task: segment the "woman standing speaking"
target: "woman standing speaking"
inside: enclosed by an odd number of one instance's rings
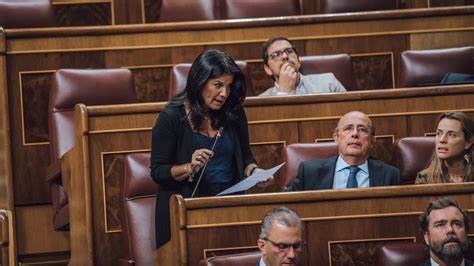
[[[184,197],[190,197],[195,189],[197,196],[213,196],[233,185],[254,172],[258,167],[250,149],[247,120],[243,107],[246,93],[245,77],[234,61],[227,53],[214,49],[205,51],[199,55],[192,65],[187,80],[185,90],[172,99],[164,110],[160,113],[152,132],[151,169],[151,174],[158,187],[156,211],[156,232],[157,248],[170,240],[169,199],[172,194],[180,194]],[[203,176],[197,188],[198,176]]]

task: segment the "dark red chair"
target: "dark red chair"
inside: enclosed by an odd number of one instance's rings
[[[171,71],[170,78],[170,83],[169,88],[168,99],[170,99],[182,92],[186,88],[187,78],[192,64],[186,63],[182,63],[174,66]],[[236,61],[236,63],[244,74],[246,80],[247,90],[246,96],[254,96],[255,94],[252,84],[250,76],[250,71],[245,61]]]
[[[358,89],[355,77],[352,63],[349,55],[345,54],[338,54],[334,55],[314,56],[301,56],[300,59],[301,65],[301,69],[304,74],[310,74],[333,73],[339,81],[340,81],[347,91],[352,91]]]
[[[318,159],[329,158],[338,155],[338,148],[336,142],[324,142],[322,143],[303,143],[291,144],[287,146],[282,152],[282,160],[286,162],[286,163],[282,170],[282,178],[279,182],[279,188],[282,192],[287,186],[289,186],[298,173],[298,168],[301,162],[309,160]]]
[[[400,170],[400,178],[401,184],[413,184],[416,178],[418,172],[419,172],[427,167],[430,161],[435,148],[435,137],[405,137],[407,138],[402,138],[395,141],[393,149],[396,167]]]
[[[413,87],[423,85],[435,84],[439,83],[448,72],[470,74],[474,74],[474,46],[469,47],[443,49],[412,51],[406,51],[401,54],[397,87],[403,88],[408,87]]]
[[[161,4],[159,14],[158,22],[170,22],[189,21],[212,20],[217,19],[214,4],[214,0],[161,0]]]
[[[211,257],[206,259],[201,260],[199,264],[201,266],[253,266],[257,265],[261,257],[261,252],[253,252],[251,253],[243,253],[227,255]]]
[[[51,184],[52,201],[53,209],[53,225],[55,230],[68,230],[69,226],[69,212],[67,195],[62,184],[60,160],[63,155],[73,147],[75,141],[74,122],[74,108],[76,104],[80,103],[88,105],[98,105],[117,104],[134,103],[138,102],[135,93],[133,78],[131,70],[125,69],[60,69],[53,76],[49,100],[49,125],[50,147],[50,164],[46,169],[46,175]]]
[[[53,27],[56,25],[56,21],[53,7],[50,0],[40,0],[32,1],[18,0],[16,1],[0,1],[0,26],[7,29],[22,28]]]
[[[396,242],[392,243],[387,243],[382,245],[377,251],[377,265],[382,266],[417,266],[421,264],[430,258],[428,247],[424,243],[402,242]]]
[[[359,12],[366,11],[373,11],[382,10],[397,9],[397,0],[382,0],[384,1],[376,0],[320,0],[320,13],[326,14],[329,13]]]
[[[155,265],[155,252],[156,248],[155,231],[155,210],[157,186],[150,175],[150,152],[142,152],[140,153],[131,153],[126,155],[124,160],[125,172],[120,194],[120,217],[122,232],[122,244],[123,250],[121,258],[119,260],[119,265]]]
[[[225,0],[226,19],[258,18],[267,17],[289,16],[300,15],[300,5],[299,0],[231,0]]]

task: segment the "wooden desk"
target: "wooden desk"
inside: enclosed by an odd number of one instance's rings
[[[421,136],[434,131],[436,117],[442,112],[449,110],[458,110],[467,112],[470,116],[474,116],[474,85],[355,92],[347,93],[285,97],[259,98],[248,98],[245,105],[249,123],[250,138],[253,152],[262,167],[269,167],[281,162],[280,155],[285,145],[298,142],[311,142],[329,139],[340,116],[348,111],[359,110],[368,114],[372,119],[377,132],[379,149],[374,152],[383,158],[390,153],[392,143],[395,139],[408,136]],[[121,248],[120,223],[118,219],[118,196],[123,170],[123,156],[128,153],[150,150],[151,141],[151,128],[161,110],[165,107],[166,103],[146,103],[142,104],[107,106],[76,106],[75,118],[76,122],[76,145],[65,157],[63,169],[71,169],[63,171],[71,177],[64,180],[69,191],[71,222],[71,265],[114,265],[117,261]]]
[[[173,196],[171,202],[171,241],[156,251],[157,265],[196,265],[204,257],[235,252],[244,252],[256,247],[261,220],[270,209],[280,206],[286,206],[297,212],[304,222],[307,247],[301,254],[302,265],[375,265],[375,251],[379,245],[386,242],[399,241],[422,242],[423,238],[420,233],[418,217],[429,202],[437,197],[446,196],[456,199],[463,209],[469,209],[471,220],[474,212],[474,183],[460,184],[418,185],[370,188],[351,190],[330,190],[233,196],[214,198],[184,199],[178,195]]]

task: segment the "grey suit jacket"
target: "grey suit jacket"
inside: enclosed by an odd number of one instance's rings
[[[307,94],[314,94],[334,92],[345,92],[346,90],[344,87],[334,75],[333,73],[325,73],[321,74],[316,74],[306,75],[300,74],[301,80],[299,86],[303,85],[307,92]],[[268,89],[264,92],[257,96],[274,96],[279,95],[280,90],[279,86],[275,82],[274,86]],[[286,95],[292,95],[299,94],[295,91],[292,91]]]
[[[318,190],[321,189],[332,189],[333,185],[336,163],[338,156],[327,159],[311,160],[303,162],[299,165],[298,175],[286,190],[287,191]],[[383,186],[398,185],[400,182],[400,175],[398,169],[383,162],[382,161],[369,159],[368,161],[369,177],[369,187]]]

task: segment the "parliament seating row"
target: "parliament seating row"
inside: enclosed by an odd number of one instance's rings
[[[151,177],[149,168],[150,152],[138,152],[125,155],[125,173],[122,181],[120,201],[122,237],[122,246],[123,252],[120,265],[146,265],[155,260],[155,239],[154,228],[156,193],[156,185]],[[397,155],[396,166],[400,168],[401,173],[414,173],[413,176],[401,176],[403,184],[413,184],[417,172],[425,168],[431,157],[431,154],[434,150],[434,137],[409,137],[398,140],[394,145]],[[288,185],[297,173],[297,167],[301,161],[312,159],[327,158],[337,154],[337,147],[335,143],[301,143],[287,146],[284,155],[286,162],[284,178],[280,185],[281,190],[284,190],[281,184]]]
[[[301,68],[306,74],[315,74],[331,72],[337,77],[348,91],[357,90],[357,84],[355,78],[352,63],[348,54],[339,54],[335,55],[315,56],[300,56]],[[188,63],[182,63],[174,66],[171,71],[168,95],[169,100],[184,90],[186,85],[187,78],[191,65]],[[247,96],[255,96],[256,94],[252,83],[250,70],[247,66],[246,62],[237,60],[236,63],[245,75],[247,86]]]
[[[405,51],[401,55],[398,83],[397,87],[402,88],[438,84],[447,73],[455,73],[474,74],[474,46],[455,48],[415,51]],[[346,54],[338,54],[334,55],[314,56],[300,56],[301,66],[301,71],[305,74],[333,73],[339,81],[343,84],[347,91],[353,91],[358,89],[350,56]],[[171,71],[168,98],[169,99],[176,95],[184,90],[187,78],[191,64],[183,64],[176,64]],[[247,63],[243,61],[237,61],[237,63],[246,76],[247,86],[247,96],[252,96],[256,95],[254,90]]]
[[[96,70],[58,70],[54,76],[50,95],[49,108],[49,119],[51,139],[50,151],[51,165],[47,168],[46,175],[52,186],[52,199],[54,214],[54,226],[56,230],[67,229],[68,219],[67,197],[60,176],[60,158],[74,145],[73,108],[78,103],[93,105],[132,103],[138,102],[135,94],[132,73],[127,69],[112,70]],[[415,85],[421,82],[433,82],[438,80],[447,72],[474,73],[474,47],[457,48],[425,51],[408,51],[403,53],[400,73],[404,73],[401,84],[405,86]],[[351,62],[349,56],[345,54],[318,56],[301,56],[302,68],[306,73],[314,73],[333,72],[349,91],[357,89]],[[325,151],[319,155],[336,154],[334,147],[320,144],[296,144],[288,147],[287,152],[293,152],[292,149],[300,150],[303,157],[283,155],[283,158],[289,158],[285,178],[280,180],[279,188],[282,189],[290,183],[295,174],[300,161],[306,158],[304,149],[312,150],[311,145],[315,145]],[[172,69],[169,90],[169,98],[173,97],[184,89],[190,64],[178,64]],[[247,96],[254,95],[247,63],[243,61],[236,62],[245,74],[248,86]],[[413,183],[415,173],[402,170],[402,183]],[[403,163],[408,164],[419,161],[414,160],[407,160]],[[433,77],[426,72],[434,73]]]
[[[258,18],[284,16],[293,16],[301,14],[300,0],[277,0],[265,1],[229,0],[219,1],[213,0],[197,1],[175,0],[161,0],[160,14],[158,20],[160,22],[193,21],[203,20],[230,19]],[[398,6],[398,0],[381,1],[373,0],[366,0],[354,2],[349,0],[319,0],[320,14],[369,11],[396,9]]]
[[[400,169],[400,178],[401,184],[413,184],[419,171],[424,169],[429,163],[435,147],[434,137],[407,137],[396,140],[393,146],[393,150],[395,161],[386,163],[391,163]],[[288,145],[282,152],[282,157],[286,164],[283,170],[283,177],[279,182],[279,188],[281,192],[291,183],[298,172],[298,167],[300,163],[307,160],[328,158],[338,154],[337,146],[335,142],[321,143],[298,143]]]
[[[419,265],[428,259],[429,259],[429,254],[427,246],[422,243],[400,242],[402,243],[390,243],[384,244],[377,249],[376,260],[378,266],[384,266]],[[200,266],[232,266],[236,265],[243,266],[252,266],[257,264],[261,257],[261,252],[253,252],[251,253],[246,253],[234,254],[211,257],[201,260]]]
[[[195,1],[171,0],[162,0],[159,11],[158,22],[199,21],[205,20],[230,19],[257,18],[301,15],[301,10],[300,1],[294,0],[251,1],[233,0],[218,1],[214,0]],[[20,1],[0,1],[0,27],[7,28],[24,28],[51,27],[56,25],[54,10],[51,0],[42,0],[28,1],[22,0]],[[324,0],[320,2],[320,9],[321,13],[336,13],[380,10],[397,9],[397,0],[384,1],[370,0],[359,1],[357,5],[347,0]]]

